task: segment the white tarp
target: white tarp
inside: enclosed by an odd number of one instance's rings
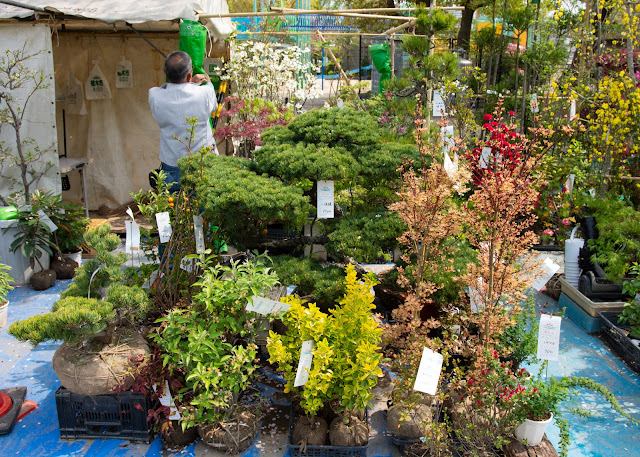
[[[197,14],[224,14],[229,12],[226,0],[199,0],[195,1],[175,0],[108,0],[51,0],[39,1],[21,0],[21,4],[39,9],[44,8],[51,11],[88,19],[93,19],[107,23],[114,23],[120,21],[125,21],[134,24],[181,19],[197,20]],[[232,33],[234,26],[230,18],[212,18],[204,21],[214,40],[224,39]],[[7,18],[25,18],[35,15],[33,11],[26,9],[0,4],[0,19]]]
[[[0,29],[0,50],[19,50],[24,46],[27,54],[41,53],[25,61],[27,67],[43,72],[46,77],[47,86],[35,92],[29,100],[20,132],[23,145],[30,151],[33,146],[29,144],[31,138],[38,148],[46,151],[44,158],[32,166],[37,170],[46,169],[46,172],[38,182],[31,186],[30,192],[41,189],[54,191],[59,194],[61,190],[57,145],[56,116],[54,100],[55,87],[53,66],[52,47],[50,28],[44,24],[1,24]],[[12,181],[6,178],[8,173],[19,180],[19,170],[15,167],[10,171],[5,167],[2,171],[2,179],[0,179],[0,195],[7,196],[16,191],[23,191],[21,186],[10,188]],[[0,141],[15,154],[17,154],[15,130],[9,125],[3,124],[0,131]],[[19,105],[23,105],[25,98],[33,87],[32,84],[22,89],[14,91],[12,95]],[[2,101],[0,108],[6,108],[6,103]]]

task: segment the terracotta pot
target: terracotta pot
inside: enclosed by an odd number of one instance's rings
[[[542,441],[547,427],[553,419],[553,414],[545,421],[535,421],[527,419],[515,429],[515,436],[520,442],[528,446],[537,446]]]

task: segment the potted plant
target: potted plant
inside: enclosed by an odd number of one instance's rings
[[[230,266],[210,265],[216,260],[215,256],[206,257],[203,253],[199,267],[204,271],[201,278],[194,286],[198,290],[188,308],[175,307],[157,321],[160,325],[150,336],[162,352],[163,362],[169,375],[180,380],[184,388],[174,394],[181,416],[180,421],[183,431],[195,426],[206,444],[218,450],[236,454],[250,446],[257,431],[257,414],[240,401],[242,393],[246,390],[257,367],[254,362],[258,348],[255,342],[259,320],[254,313],[246,311],[246,307],[252,296],[265,293],[277,283],[277,276],[266,265],[263,257],[243,264],[234,263]]]
[[[527,446],[534,446],[539,444],[543,437],[547,425],[554,419],[560,430],[561,457],[566,457],[571,439],[569,432],[569,422],[562,416],[561,403],[572,398],[582,391],[587,390],[600,394],[603,399],[620,414],[636,425],[640,425],[640,423],[621,408],[614,395],[602,385],[586,377],[567,376],[558,378],[553,377],[544,379],[539,375],[535,377],[529,378],[519,391],[514,410],[522,422],[516,427],[514,433],[517,439]],[[583,410],[579,407],[574,407],[573,411],[580,415],[587,416],[591,413]],[[544,363],[539,373],[544,371]]]
[[[7,272],[12,268],[1,263],[0,264],[0,328],[5,326],[7,321],[8,307],[9,303],[8,298],[8,292],[14,288],[8,283],[12,280],[10,276]]]
[[[149,352],[146,341],[137,328],[151,308],[147,293],[140,287],[126,285],[117,281],[123,277],[119,266],[123,263],[122,255],[114,255],[105,250],[114,243],[119,244],[117,235],[109,234],[109,225],[105,224],[87,232],[89,245],[99,253],[95,262],[87,262],[80,267],[75,280],[54,305],[51,312],[30,317],[12,324],[8,332],[15,337],[36,344],[48,340],[62,340],[63,344],[57,349],[53,357],[53,367],[63,386],[72,392],[82,395],[99,395],[111,393],[115,387],[124,383],[130,387],[133,381],[130,373],[135,357]]]
[[[331,444],[337,446],[365,446],[368,441],[368,426],[364,418],[364,412],[372,396],[371,389],[377,384],[377,376],[381,375],[379,346],[382,331],[370,312],[374,307],[370,289],[375,283],[372,277],[366,276],[362,284],[358,281],[354,266],[349,264],[345,281],[346,293],[337,306],[326,315],[312,302],[306,307],[298,297],[292,295],[285,300],[291,305],[282,318],[287,330],[284,336],[271,331],[267,346],[271,361],[277,364],[284,374],[286,392],[292,391],[297,394],[303,414],[296,423],[291,434],[292,453],[296,453],[306,447],[325,445],[327,430]],[[313,359],[308,371],[308,379],[301,387],[294,387],[303,341],[313,341]],[[330,425],[319,415],[324,406],[330,406],[337,415],[331,419]]]

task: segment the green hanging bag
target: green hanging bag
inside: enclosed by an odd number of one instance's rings
[[[378,94],[383,93],[384,91],[386,81],[390,80],[391,74],[391,68],[390,47],[388,43],[381,43],[377,44],[369,45],[369,51],[375,68],[380,74],[380,79],[378,87]]]
[[[206,48],[207,30],[203,25],[195,21],[185,19],[180,23],[179,42],[179,50],[187,53],[191,57],[193,66],[193,74],[205,74],[203,64]]]

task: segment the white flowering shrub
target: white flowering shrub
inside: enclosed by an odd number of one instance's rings
[[[226,67],[227,71],[223,78],[230,81],[234,95],[241,99],[250,99],[261,98],[281,106],[291,104],[299,110],[307,99],[314,98],[319,95],[315,81],[316,68],[311,62],[305,62],[304,55],[308,54],[308,50],[303,50],[298,47],[266,42],[244,41],[233,41],[231,47],[231,58]]]

